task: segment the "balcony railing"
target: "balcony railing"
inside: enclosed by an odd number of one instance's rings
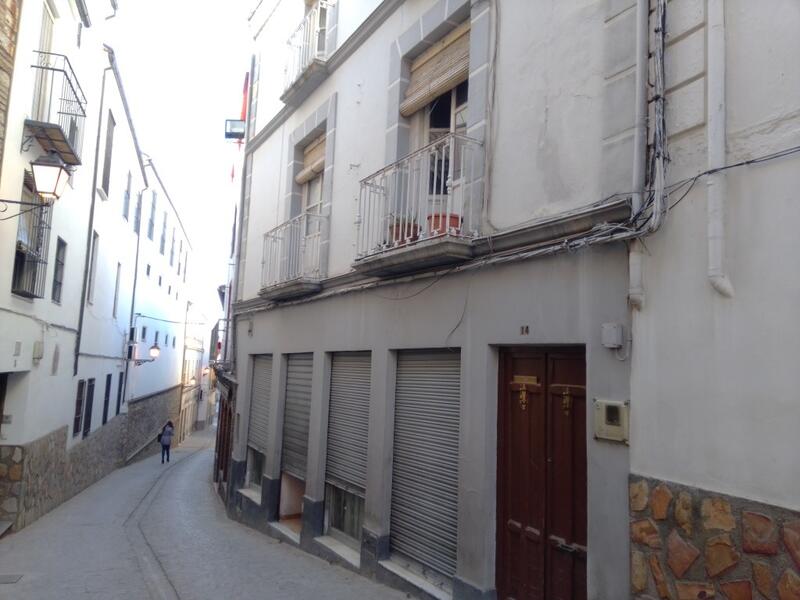
[[[64,55],[46,52],[35,51],[35,61],[32,67],[35,71],[35,76],[32,113],[32,121],[40,123],[48,123],[59,126],[63,134],[63,140],[52,140],[66,162],[80,162],[79,156],[82,144],[85,127],[86,107],[86,99],[68,58]],[[65,142],[70,146],[67,150],[57,147],[59,143]],[[34,135],[42,142],[40,135]]]
[[[335,2],[328,0],[319,0],[307,13],[296,30],[287,42],[289,50],[284,89],[288,90],[306,71],[315,61],[325,61],[327,57],[326,39],[327,31],[327,14]]]
[[[482,199],[483,149],[480,142],[457,134],[448,134],[361,181],[357,221],[356,261],[391,250],[446,236],[453,238],[473,238],[479,234],[479,212]]]
[[[262,288],[267,289],[294,281],[305,282],[318,282],[321,277],[321,243],[322,229],[325,217],[316,214],[304,213],[282,224],[264,235]]]

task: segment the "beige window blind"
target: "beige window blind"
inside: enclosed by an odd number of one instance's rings
[[[469,78],[469,54],[470,22],[465,22],[427,50],[412,62],[410,82],[405,95],[405,100],[401,103],[400,112],[404,117],[409,117],[443,94]]]
[[[315,178],[323,171],[325,158],[326,138],[325,133],[318,138],[311,142],[304,150],[304,156],[303,169],[296,175],[295,179],[297,184],[302,185]]]

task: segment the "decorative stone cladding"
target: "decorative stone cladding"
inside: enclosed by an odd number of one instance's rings
[[[800,514],[782,508],[631,474],[629,485],[632,597],[636,600],[695,600],[712,598],[726,600],[800,600]]]
[[[8,103],[10,93],[17,40],[21,0],[0,0],[0,165],[2,164],[3,150],[5,144]]]
[[[118,415],[67,451],[69,428],[65,426],[23,446],[0,446],[0,521],[11,521],[13,530],[19,530],[135,457],[144,456],[157,450],[156,435],[168,418],[175,421],[180,405],[180,385],[166,391],[130,402],[128,414]]]

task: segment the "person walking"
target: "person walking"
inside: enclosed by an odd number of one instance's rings
[[[159,440],[161,444],[161,463],[164,464],[166,456],[166,461],[168,464],[170,457],[170,448],[172,439],[174,432],[174,427],[172,422],[170,419],[163,428],[161,433],[159,436]]]

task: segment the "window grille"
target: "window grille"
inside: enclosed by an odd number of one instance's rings
[[[52,213],[52,207],[44,202],[39,196],[33,193],[33,183],[31,174],[26,171],[25,176],[25,184],[22,195],[22,200],[26,202],[40,202],[41,206],[33,207],[22,210],[18,218],[18,228],[13,271],[12,280],[12,293],[28,298],[44,298],[46,271]]]

